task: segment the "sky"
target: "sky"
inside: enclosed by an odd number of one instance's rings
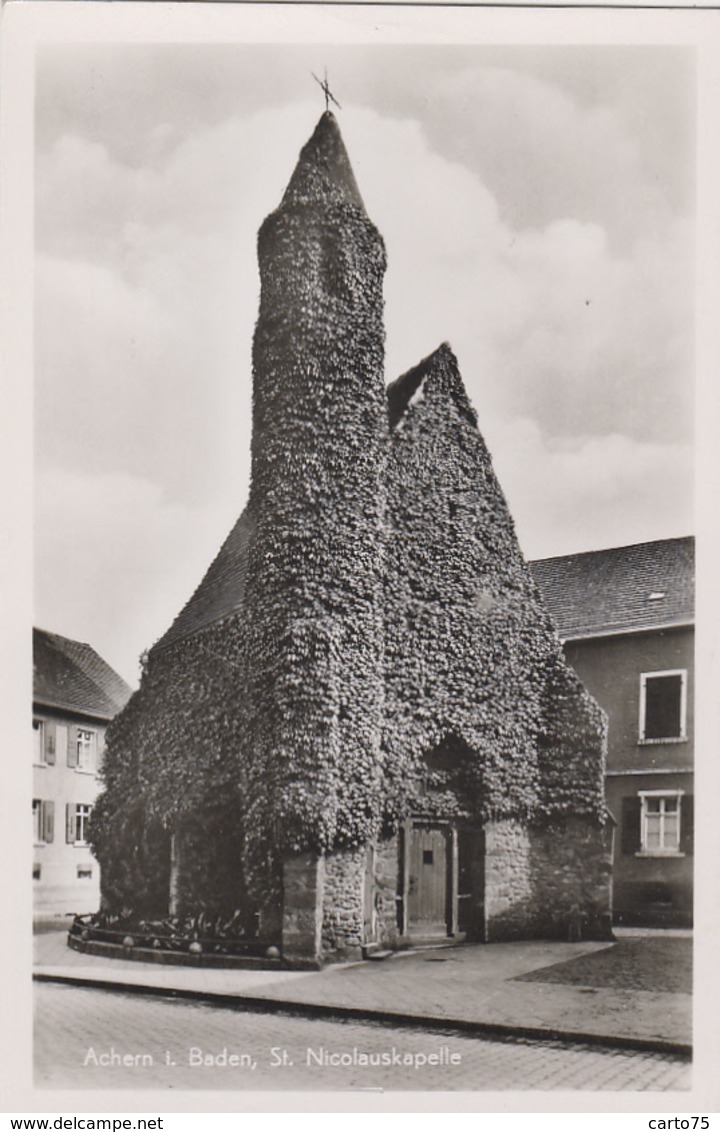
[[[195,588],[247,500],[249,473],[252,338],[259,293],[255,235],[264,217],[277,206],[305,141],[325,108],[313,76],[327,65],[339,123],[368,213],[386,241],[386,377],[389,382],[447,340],[453,347],[528,559],[692,533],[694,373],[694,61],[692,49],[674,47],[301,46],[224,44],[69,44],[43,46],[37,57],[35,184],[35,624],[90,643],[132,684],[137,684],[139,655],[161,636]]]

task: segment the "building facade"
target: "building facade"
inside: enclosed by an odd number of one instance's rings
[[[431,938],[497,939],[566,934],[574,922],[595,938],[609,936],[610,860],[604,801],[605,717],[563,656],[555,629],[518,545],[513,523],[454,357],[447,344],[386,388],[383,371],[384,242],[365,210],[335,118],[326,112],[303,150],[280,204],[263,223],[257,240],[262,293],[253,349],[252,480],[248,504],[188,605],[148,654],[140,688],[109,730],[104,792],[97,805],[90,832],[103,868],[103,907],[109,913],[129,908],[140,918],[157,915],[240,917],[247,935],[297,965],[357,957],[371,949]]]
[[[97,908],[100,890],[99,866],[87,841],[89,820],[100,787],[98,776],[104,749],[106,728],[111,718],[125,705],[132,689],[87,645],[36,628],[33,633],[34,688],[33,693],[33,876],[34,910],[39,915],[89,912]]]
[[[543,560],[532,564],[534,575],[557,622],[568,661],[609,716],[606,802],[617,823],[613,867],[614,877],[613,906],[616,923],[653,926],[689,925],[692,921],[694,805],[694,539],[687,537]]]

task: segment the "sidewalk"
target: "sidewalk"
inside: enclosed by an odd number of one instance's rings
[[[540,941],[448,947],[400,953],[384,961],[338,965],[316,972],[197,969],[87,956],[67,948],[65,933],[52,931],[35,937],[35,978],[130,991],[188,997],[239,1009],[285,1011],[311,1016],[358,1018],[433,1028],[461,1029],[491,1036],[591,1042],[620,1047],[663,1050],[689,1054],[691,1039],[691,994],[629,989],[604,985],[527,980],[528,974],[543,971],[543,978],[563,979],[563,969],[550,973],[547,968],[614,947],[605,943],[569,943]]]

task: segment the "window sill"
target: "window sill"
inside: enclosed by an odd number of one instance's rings
[[[656,738],[639,738],[637,742],[637,746],[666,745],[675,745],[689,742],[687,736],[682,736],[680,737]]]
[[[637,852],[634,854],[636,858],[683,858],[687,855],[683,852],[672,850],[665,850],[660,849],[656,850],[646,850]]]
[[[39,762],[33,761],[33,767],[40,769],[40,768],[44,769],[51,765],[45,762]]]
[[[97,773],[95,769],[87,769],[79,767],[75,767],[74,769],[77,774],[83,774],[81,775],[96,777]]]

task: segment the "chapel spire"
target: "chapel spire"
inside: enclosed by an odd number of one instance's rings
[[[307,203],[313,202],[338,204],[345,203],[353,205],[365,212],[364,205],[336,119],[332,112],[328,110],[321,115],[313,134],[302,148],[296,167],[285,192],[281,205]]]
[[[268,829],[278,829],[286,846],[308,842],[325,847],[338,838],[375,837],[380,821],[382,674],[382,526],[387,414],[383,369],[384,339],[382,287],[386,261],[383,240],[365,211],[336,120],[325,111],[302,151],[281,203],[264,222],[259,233],[260,308],[253,345],[253,426],[250,506],[257,522],[247,565],[245,605],[251,611],[244,640],[253,668],[243,695],[249,721],[242,742],[248,756],[247,796]]]

